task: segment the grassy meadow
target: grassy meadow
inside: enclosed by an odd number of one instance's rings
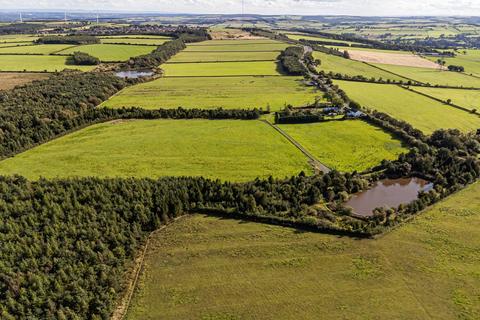
[[[268,125],[260,121],[184,120],[137,120],[135,121],[117,121],[95,125],[44,144],[13,157],[0,162],[0,175],[20,174],[30,179],[83,176],[114,177],[146,177],[157,178],[163,176],[201,176],[236,181],[252,180],[257,177],[267,177],[271,175],[281,178],[297,174],[302,171],[310,173],[310,168],[304,155]]]
[[[63,56],[32,55],[27,56],[21,55],[0,55],[0,71],[45,71],[50,72],[61,71],[65,69],[77,69],[83,71],[92,70],[96,66],[85,66],[67,65],[67,57]]]
[[[156,47],[148,46],[143,46],[137,45],[133,46],[126,45],[104,44],[94,44],[90,45],[85,45],[73,47],[69,49],[58,52],[60,54],[72,54],[77,51],[84,52],[89,54],[98,58],[103,62],[114,61],[125,61],[132,57],[147,54],[153,51]]]
[[[181,219],[154,235],[146,255],[144,267],[126,319],[130,319],[333,319],[480,319],[480,232],[480,184],[477,183],[426,210],[418,218],[380,238],[373,240],[361,240],[307,232],[276,226],[197,215]]]
[[[166,42],[172,40],[169,38],[147,39],[129,38],[104,38],[100,40],[102,44],[117,44],[119,43],[137,45],[153,45],[157,46],[161,45]]]
[[[14,47],[0,48],[0,54],[39,54],[46,55],[60,51],[70,48],[75,47],[75,46],[67,44],[47,44],[43,45],[19,46]]]
[[[209,109],[221,107],[228,109],[238,109],[261,108],[265,110],[268,104],[272,111],[279,110],[287,104],[299,106],[314,102],[317,95],[321,97],[322,93],[312,87],[304,86],[302,77],[251,77],[193,78],[163,78],[129,87],[125,89],[102,104],[103,106],[116,108],[126,106],[136,106],[148,109],[169,108],[176,108],[180,106],[188,108],[198,108]]]
[[[361,75],[368,78],[373,78],[377,79],[381,78],[385,80],[389,79],[392,80],[399,80],[408,81],[406,78],[400,77],[393,74],[376,68],[368,65],[362,62],[357,61],[331,55],[319,52],[314,52],[313,55],[315,59],[320,59],[321,63],[318,67],[318,70],[322,70],[328,73],[330,72],[343,74],[351,76],[356,76]]]
[[[25,84],[31,82],[35,80],[42,80],[48,78],[50,74],[44,73],[23,73],[25,72],[18,73],[14,73],[0,72],[0,90],[6,90],[14,88],[16,86]]]
[[[257,76],[265,75],[263,76],[280,75],[279,68],[280,68],[278,63],[274,61],[258,61],[254,62],[236,62],[190,63],[168,64],[161,65],[166,77],[212,77],[219,76],[217,77],[230,76]]]
[[[240,46],[247,46],[264,45],[268,45],[275,44],[273,45],[283,44],[283,43],[275,40],[267,39],[254,39],[250,40],[239,39],[235,40],[210,40],[188,44],[188,47],[195,47],[218,46],[229,46],[233,45]]]
[[[465,132],[475,130],[480,127],[480,118],[477,116],[441,103],[434,100],[406,90],[396,85],[387,85],[363,83],[343,81],[335,81],[348,95],[351,99],[358,102],[364,107],[387,113],[397,119],[403,120],[409,123],[414,127],[423,131],[424,133],[429,134],[438,129],[445,128],[455,128]]]
[[[475,109],[480,110],[480,91],[478,90],[447,89],[435,88],[415,87],[414,90],[420,92],[424,93],[439,99],[446,101],[449,99],[451,99],[453,103],[466,108],[471,109]]]
[[[332,169],[348,172],[357,171],[361,172],[377,165],[384,159],[391,160],[397,159],[399,154],[409,151],[402,147],[402,143],[380,129],[360,120],[354,121],[335,121],[320,123],[279,125],[280,127],[316,157],[320,162]]]
[[[213,52],[202,52],[182,51],[169,60],[168,63],[174,63],[197,62],[211,62],[234,61],[261,61],[268,60],[275,61],[279,55],[279,52]]]
[[[434,69],[401,66],[381,64],[374,64],[377,66],[388,71],[395,73],[404,77],[425,83],[429,83],[433,85],[443,85],[459,87],[471,87],[480,88],[480,78],[473,77],[468,75],[456,72],[443,71]]]
[[[480,78],[480,50],[468,49],[466,50],[459,50],[456,57],[452,58],[442,58],[446,61],[446,65],[457,65],[465,67],[465,73],[474,75]],[[427,57],[429,59],[436,62],[438,59],[438,57]]]
[[[278,42],[272,43],[254,43],[252,44],[248,43],[244,43],[244,40],[237,40],[238,43],[229,44],[205,45],[188,45],[184,51],[189,52],[201,52],[205,51],[212,52],[210,51],[223,52],[250,52],[275,51],[279,52],[283,50],[290,45]]]

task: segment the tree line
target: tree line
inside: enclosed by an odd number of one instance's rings
[[[38,38],[35,42],[39,44],[69,44],[76,45],[93,44],[97,44],[101,43],[100,39],[94,36],[90,35],[68,35],[64,36],[54,35],[49,35]]]
[[[84,52],[76,51],[75,51],[71,57],[70,55],[67,59],[67,64],[70,65],[97,65],[101,63],[100,59],[89,54]]]

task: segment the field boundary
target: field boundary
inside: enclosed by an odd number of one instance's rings
[[[369,63],[367,62],[361,62],[369,66],[377,69],[391,74],[408,80],[416,82],[422,84],[426,84],[422,82],[411,78],[409,78],[400,74],[395,73],[377,66]]]
[[[273,128],[278,132],[305,155],[309,160],[309,162],[313,169],[315,173],[321,172],[326,173],[330,172],[332,170],[322,163],[313,155],[307,150],[298,142],[292,137],[288,134],[282,129],[276,125],[273,124],[267,120],[260,120],[260,121],[265,123],[272,127]]]
[[[278,60],[276,59],[264,59],[260,60],[239,60],[211,61],[196,61],[176,62],[167,62],[163,64],[190,64],[209,63],[228,63],[247,62],[278,62]]]

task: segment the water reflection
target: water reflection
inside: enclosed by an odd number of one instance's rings
[[[122,78],[134,78],[132,79],[143,77],[151,76],[155,73],[152,71],[145,70],[143,71],[135,70],[132,70],[128,71],[124,71],[116,72],[115,75]]]

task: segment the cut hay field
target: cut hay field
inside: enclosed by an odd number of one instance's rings
[[[340,57],[319,52],[314,52],[313,55],[315,59],[320,59],[321,63],[317,70],[322,70],[326,72],[330,72],[343,74],[351,76],[356,76],[361,75],[368,78],[383,79],[398,80],[408,81],[406,78],[400,77],[388,72],[381,70],[358,61],[347,59]]]
[[[132,57],[150,53],[156,48],[151,46],[131,45],[133,46],[126,45],[104,44],[93,44],[91,45],[86,45],[78,46],[65,50],[58,52],[58,54],[72,54],[77,51],[84,52],[89,54],[98,58],[103,62],[116,61],[125,61]]]
[[[25,84],[31,82],[35,80],[40,80],[48,78],[50,74],[38,73],[12,73],[0,72],[0,90],[6,90],[14,88],[16,86]]]
[[[315,88],[305,86],[302,82],[303,78],[299,77],[249,77],[193,78],[163,78],[126,88],[102,104],[107,107],[137,106],[148,109],[169,108],[175,108],[179,107],[211,109],[221,107],[228,109],[238,109],[261,108],[265,109],[269,104],[272,111],[280,110],[287,104],[298,106],[313,102],[317,96],[323,96]]]
[[[222,62],[229,61],[267,61],[265,60],[275,61],[279,55],[279,52],[212,52],[202,52],[182,51],[170,59],[168,63],[174,63],[197,62]]]
[[[244,44],[245,40],[236,40],[240,43],[227,44],[205,45],[188,45],[184,52],[210,52],[214,51],[221,52],[269,52],[274,51],[279,52],[283,50],[290,45],[278,42],[270,43],[262,43],[264,42],[256,43],[245,43]]]
[[[424,93],[444,101],[451,99],[453,103],[466,108],[471,109],[475,109],[480,110],[480,91],[474,90],[451,89],[431,88],[419,87],[415,87],[414,90],[419,92]]]
[[[2,48],[0,48],[0,54],[41,54],[46,55],[60,51],[71,48],[76,46],[65,44],[47,44],[45,45],[41,45],[21,46]]]
[[[166,77],[193,77],[238,76],[263,75],[267,76],[276,75],[280,75],[278,62],[273,61],[263,61],[259,62],[235,62],[191,63],[167,64],[161,65]]]
[[[66,63],[67,57],[62,56],[28,55],[30,56],[20,55],[0,55],[0,71],[45,71],[50,72],[61,71],[65,69],[77,69],[83,71],[92,70],[96,66],[81,66],[67,65]]]
[[[386,70],[417,81],[434,85],[443,85],[459,87],[469,87],[480,88],[480,78],[473,77],[462,73],[445,71],[423,68],[410,67],[381,64],[373,64],[379,67]]]
[[[128,320],[147,319],[296,319],[480,319],[480,266],[480,184],[477,183],[426,210],[418,218],[378,239],[362,240],[307,232],[276,226],[197,215],[181,219],[154,235],[150,242],[138,286],[127,314]]]
[[[122,177],[199,176],[235,181],[251,180],[257,177],[267,177],[271,175],[281,178],[297,174],[302,171],[310,173],[310,168],[304,155],[268,125],[260,121],[184,120],[138,120],[134,121],[116,121],[92,126],[52,141],[0,162],[0,174],[19,174],[30,179],[79,176]]]
[[[298,124],[280,125],[278,126],[286,132],[304,147],[322,163],[330,168],[340,171],[351,172],[356,170],[360,172],[371,168],[379,164],[383,159],[392,160],[397,159],[400,154],[409,150],[402,147],[402,143],[380,129],[360,120],[353,121],[336,121],[308,124]]]
[[[429,60],[413,54],[389,52],[380,52],[363,50],[347,49],[351,59],[353,60],[370,63],[374,63],[414,67],[418,67],[432,69],[440,69],[439,65]]]
[[[480,118],[467,112],[446,105],[429,98],[420,95],[406,90],[396,85],[387,85],[363,83],[343,81],[335,81],[347,94],[352,100],[356,101],[365,107],[387,113],[397,119],[403,120],[409,123],[414,127],[428,134],[438,129],[445,128],[455,128],[465,132],[471,131],[480,128]]]
[[[146,39],[132,38],[105,38],[101,39],[101,44],[115,44],[119,43],[137,45],[154,45],[158,46],[166,42],[171,40],[171,38]]]
[[[355,42],[354,42],[339,40],[332,39],[318,36],[315,36],[303,34],[294,34],[288,33],[290,34],[285,34],[287,37],[293,40],[302,40],[300,39],[315,41],[321,41],[330,42],[341,43],[350,45],[353,44],[359,44]]]

